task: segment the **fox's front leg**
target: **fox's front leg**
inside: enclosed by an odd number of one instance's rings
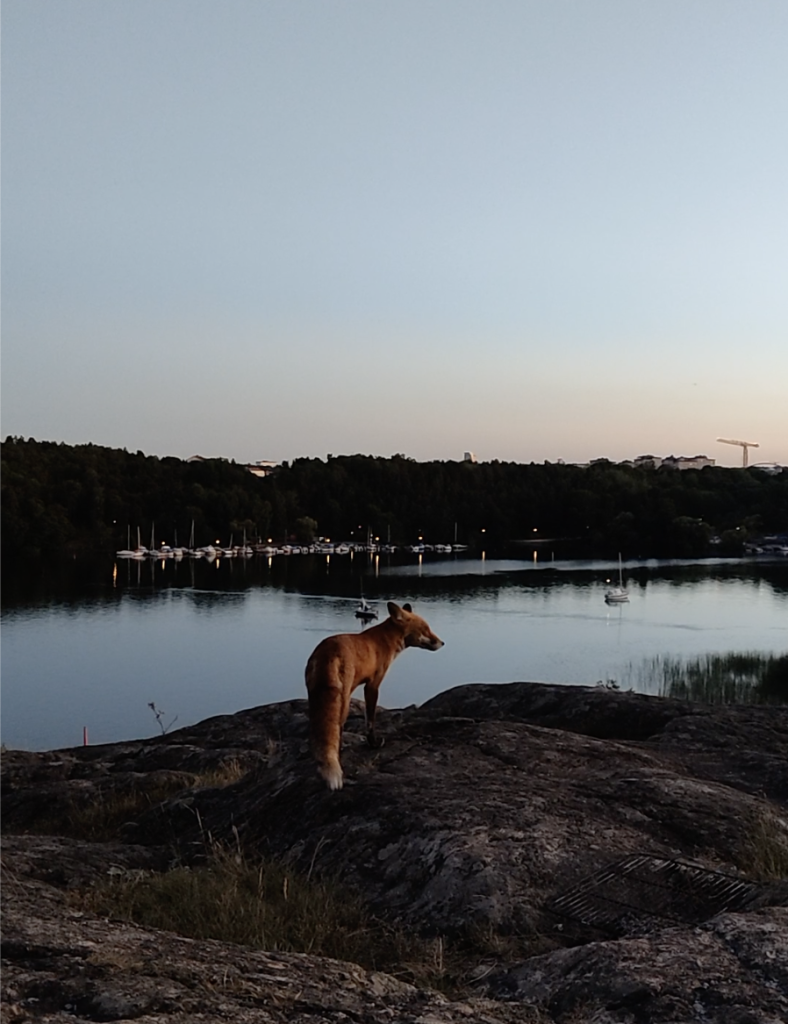
[[[365,702],[365,711],[367,731],[367,742],[370,747],[374,749],[380,748],[384,742],[383,738],[378,736],[375,730],[375,722],[378,694],[378,686],[372,683],[367,683],[364,688]]]

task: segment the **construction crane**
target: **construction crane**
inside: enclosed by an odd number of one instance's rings
[[[717,438],[717,442],[740,446],[743,450],[743,458],[742,465],[745,469],[748,465],[748,449],[751,447],[758,448],[759,444],[755,442],[737,440],[731,439]]]

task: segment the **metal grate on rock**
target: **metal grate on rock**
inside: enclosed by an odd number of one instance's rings
[[[553,898],[546,905],[546,909],[558,915],[601,930],[619,934],[641,930],[656,921],[674,923],[697,924],[722,912],[739,910],[749,906],[764,890],[755,882],[688,864],[678,860],[642,854],[628,856],[591,875],[577,885]]]

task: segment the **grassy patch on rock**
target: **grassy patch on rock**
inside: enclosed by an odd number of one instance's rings
[[[538,937],[501,936],[475,932],[456,938],[422,936],[374,916],[361,899],[341,884],[305,876],[280,862],[250,863],[241,853],[214,846],[206,863],[197,867],[178,866],[165,873],[147,872],[121,873],[79,897],[90,911],[197,939],[213,939],[271,951],[308,953],[356,963],[367,969],[383,971],[406,982],[455,994],[465,990],[468,984],[505,959],[523,958],[548,948]]]
[[[236,759],[202,774],[171,771],[157,771],[142,775],[132,783],[119,787],[92,787],[81,792],[76,786],[73,795],[50,806],[25,828],[28,833],[56,835],[93,842],[101,842],[119,839],[123,825],[135,820],[150,809],[184,791],[201,787],[216,788],[230,785],[240,779],[246,771]]]

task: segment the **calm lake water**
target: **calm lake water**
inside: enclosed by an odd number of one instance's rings
[[[354,611],[361,592],[385,614],[385,600],[410,601],[447,645],[437,653],[407,650],[393,665],[382,687],[381,703],[392,708],[421,702],[459,683],[525,680],[586,685],[613,679],[623,688],[648,689],[638,677],[638,667],[653,656],[693,657],[712,652],[747,651],[781,654],[788,650],[788,561],[625,562],[630,604],[608,607],[604,601],[605,581],[618,573],[613,563],[416,557],[397,564],[391,556],[357,556],[282,556],[222,562],[110,562],[106,566],[74,567],[56,576],[4,582],[2,625],[2,741],[9,747],[48,749],[79,744],[86,726],[91,744],[137,738],[160,732],[149,702],[164,712],[163,724],[178,727],[254,705],[305,696],[303,669],[311,650],[327,634],[358,630]]]

